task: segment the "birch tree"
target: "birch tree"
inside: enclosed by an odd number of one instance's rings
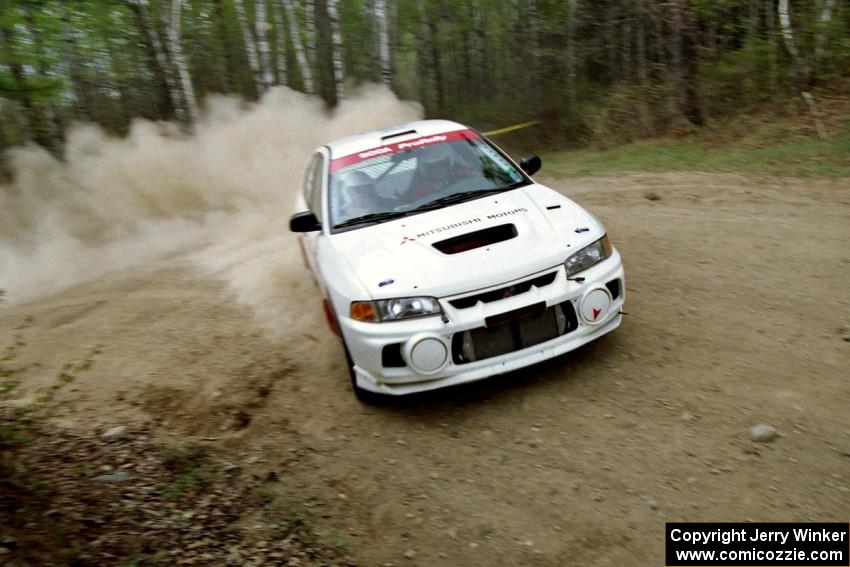
[[[835,0],[822,0],[819,18],[819,24],[816,39],[816,60],[820,61],[824,57],[826,50],[826,40],[825,27],[830,24],[835,6]]]
[[[327,0],[327,10],[332,36],[332,57],[333,73],[336,102],[338,103],[344,98],[344,80],[343,57],[343,48],[341,31],[337,7],[337,0]]]
[[[255,0],[257,42],[259,55],[259,62],[261,70],[261,81],[264,90],[268,89],[274,82],[272,67],[271,53],[267,36],[267,31],[272,27],[267,20],[265,0]]]
[[[391,59],[388,18],[386,5],[384,0],[374,0],[374,17],[377,23],[378,31],[379,58],[381,67],[381,82],[391,89],[393,81]]]
[[[63,47],[62,51],[66,60],[75,113],[79,118],[85,121],[92,120],[87,98],[87,87],[82,69],[75,32],[71,24],[71,10],[67,5],[62,7],[61,16],[61,34]],[[168,92],[164,91],[165,99],[157,101],[158,108],[164,115],[168,115],[166,108],[160,107],[160,103],[167,102]],[[163,94],[161,90],[157,89],[157,95]]]
[[[316,69],[316,43],[317,37],[315,19],[315,0],[306,0],[304,7],[305,17],[306,47],[306,52],[307,62],[311,69]]]
[[[793,60],[793,72],[796,78],[801,97],[807,106],[818,136],[824,140],[827,136],[826,129],[821,119],[818,107],[814,97],[807,89],[806,84],[809,78],[809,69],[797,46],[790,15],[788,0],[779,0],[777,7],[782,34],[785,45]]]
[[[791,22],[788,0],[778,0],[777,9],[779,18],[781,31],[785,45],[795,64],[800,72],[804,69],[804,63],[797,47],[795,38]]]
[[[272,11],[274,18],[274,24],[276,36],[276,51],[275,53],[276,67],[279,83],[285,85],[289,84],[286,43],[286,33],[282,11],[282,4],[272,4]]]
[[[147,0],[127,0],[127,4],[135,17],[146,55],[148,68],[158,84],[168,118],[171,113],[181,113],[179,88],[174,80],[173,73],[170,72],[168,58],[159,35],[149,15]]]
[[[188,64],[184,55],[181,40],[181,25],[183,0],[172,0],[170,20],[167,29],[170,50],[174,59],[174,63],[177,70],[182,91],[187,123],[194,124],[198,119],[198,110]]]
[[[311,95],[314,91],[312,71],[304,51],[298,31],[298,23],[294,11],[292,0],[281,0],[284,7],[287,20],[287,26],[292,44],[295,51],[297,61],[305,92]]]
[[[233,0],[236,10],[242,36],[251,71],[255,81],[256,82],[260,76],[260,67],[256,45],[248,23],[248,20],[243,1],[241,0]]]

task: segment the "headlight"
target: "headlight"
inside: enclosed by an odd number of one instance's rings
[[[607,235],[572,255],[566,260],[565,265],[568,278],[595,265],[611,256],[613,250]]]
[[[384,300],[351,302],[350,312],[351,318],[360,321],[376,322],[381,321],[392,321],[427,316],[441,314],[442,310],[436,298],[430,297],[409,297]]]

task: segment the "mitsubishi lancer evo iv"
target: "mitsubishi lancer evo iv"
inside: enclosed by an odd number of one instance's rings
[[[563,354],[618,328],[625,294],[623,262],[598,219],[571,200],[531,179],[542,163],[537,155],[517,164],[478,131],[444,120],[424,120],[345,138],[314,150],[289,228],[298,234],[303,256],[322,292],[327,321],[343,342],[355,394],[363,401],[376,401],[384,395],[402,395],[470,382],[517,369]]]

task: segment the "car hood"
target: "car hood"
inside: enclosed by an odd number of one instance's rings
[[[573,201],[542,185],[535,184],[432,211],[330,236],[332,245],[374,299],[420,295],[444,297],[497,285],[559,265],[572,253],[604,235],[604,228],[593,216]],[[434,248],[435,243],[505,224],[515,226],[516,237],[451,255]]]

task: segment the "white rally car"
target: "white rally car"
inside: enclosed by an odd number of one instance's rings
[[[345,138],[315,150],[289,228],[298,234],[305,260],[324,294],[324,308],[330,326],[343,340],[355,393],[362,399],[419,392],[472,381],[524,367],[568,352],[619,327],[625,291],[622,262],[600,222],[576,203],[530,178],[542,165],[538,157],[525,158],[519,166],[481,134],[461,124],[440,120],[426,120]]]

